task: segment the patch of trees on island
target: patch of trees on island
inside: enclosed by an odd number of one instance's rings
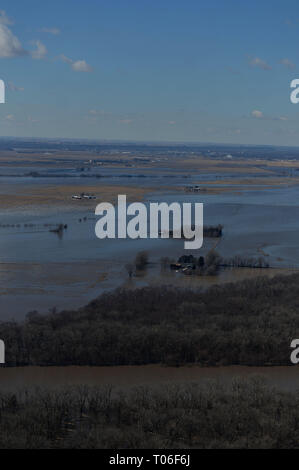
[[[184,255],[180,257],[176,263],[169,263],[168,257],[161,259],[161,265],[165,266],[167,262],[172,270],[180,271],[187,275],[217,275],[221,267],[222,268],[264,268],[269,268],[269,263],[262,257],[255,258],[253,257],[242,257],[238,255],[227,259],[221,257],[216,250],[212,249],[208,253],[206,257],[201,256],[197,258],[192,255]]]
[[[218,238],[222,237],[223,233],[223,227],[220,223],[216,226],[204,226],[203,229],[203,236],[209,238]],[[169,237],[173,239],[174,234],[173,230],[169,230]],[[181,231],[181,239],[185,239],[184,231],[182,226]],[[195,226],[193,223],[191,226],[191,230],[193,231],[195,230]]]
[[[135,258],[134,263],[128,263],[124,266],[129,276],[130,279],[134,275],[138,275],[138,273],[140,273],[144,272],[149,262],[149,257],[147,252],[145,251],[140,251],[142,252],[138,252]]]

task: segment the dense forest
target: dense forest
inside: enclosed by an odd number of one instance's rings
[[[54,308],[47,316],[31,311],[24,322],[0,322],[0,337],[6,343],[6,365],[124,365],[161,363],[176,366],[191,363],[196,363],[203,366],[240,364],[245,365],[290,365],[290,344],[292,339],[299,338],[299,273],[289,276],[278,276],[272,279],[258,278],[237,283],[214,286],[207,290],[187,290],[168,287],[150,287],[134,290],[118,290],[111,293],[106,293],[79,310],[56,312]]]
[[[107,387],[99,388],[78,387],[52,391],[34,390],[17,393],[0,393],[0,449],[19,448],[54,448],[146,449],[268,448],[299,448],[299,395],[276,392],[270,389],[257,377],[246,381],[236,380],[225,389],[215,382],[204,385],[170,385],[160,389],[140,387],[125,393]]]

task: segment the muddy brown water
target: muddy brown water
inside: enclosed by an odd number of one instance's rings
[[[264,377],[267,384],[280,390],[294,392],[299,390],[299,366],[281,367],[246,367],[240,366],[201,368],[196,366],[184,367],[165,367],[157,365],[149,365],[147,366],[83,367],[72,366],[68,367],[32,367],[10,368],[0,368],[0,390],[15,391],[26,388],[36,387],[55,388],[84,384],[92,386],[109,385],[124,389],[140,385],[150,386],[155,385],[196,383],[203,384],[210,380],[215,380],[225,385],[229,385],[237,377],[246,379],[257,375]]]

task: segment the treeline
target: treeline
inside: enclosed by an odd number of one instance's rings
[[[203,229],[203,236],[209,238],[217,238],[222,237],[223,226],[219,224],[220,225],[214,226],[204,226]],[[196,229],[195,228],[193,225],[192,230]]]
[[[212,268],[213,273],[217,273],[217,270],[221,267],[225,267],[244,268],[242,267],[251,268],[270,268],[269,263],[265,259],[265,258],[261,256],[257,258],[253,257],[248,257],[237,255],[233,256],[235,257],[227,258],[221,257],[213,248],[208,254],[204,263],[204,268]]]
[[[146,268],[149,262],[149,257],[147,252],[146,251],[142,251],[137,253],[134,263],[128,263],[124,266],[130,278],[134,275],[136,275],[141,272],[145,271]]]
[[[242,267],[251,268],[270,268],[269,263],[262,257],[255,258],[253,257],[248,257],[248,258],[237,255],[231,258],[222,258],[215,249],[211,249],[207,254],[205,258],[201,256],[198,258],[193,257],[193,255],[184,255],[178,259],[177,263],[171,263],[168,257],[162,257],[160,261],[163,268],[169,264],[170,269],[182,271],[184,274],[206,276],[217,275],[221,268],[244,268]]]
[[[204,226],[203,229],[203,236],[209,238],[218,238],[222,237],[223,227],[223,226],[219,224],[216,226]],[[169,237],[172,238],[174,234],[173,230],[169,230]],[[183,227],[181,229],[181,238],[185,238]],[[193,223],[191,226],[191,230],[193,231],[195,230],[195,226]]]
[[[248,258],[237,255],[235,257],[224,259],[223,257],[220,261],[220,266],[225,267],[238,267],[259,268],[269,268],[269,263],[262,257],[255,258],[253,257],[248,257]]]
[[[299,287],[299,273],[289,276],[278,276],[272,279],[261,277],[236,283],[214,286],[207,290],[190,290],[167,287],[150,287],[134,290],[119,290],[104,294],[83,308],[58,313],[54,310],[47,315],[31,312],[23,323],[11,322],[0,322],[0,337],[6,343],[6,360],[8,366],[29,365],[132,365],[161,363],[171,365],[194,363],[201,365],[285,365],[290,365],[290,341],[299,337],[299,318],[298,309]]]
[[[117,392],[109,387],[93,388],[82,386],[55,391],[34,390],[17,393],[0,393],[0,449],[7,449],[53,449],[58,448],[81,449],[174,449],[261,448],[276,449],[280,448],[299,449],[299,395],[275,392],[267,387],[260,379],[255,378],[248,381],[235,380],[230,387],[224,388],[214,383],[205,386],[193,385],[167,385],[162,388],[153,388],[139,387],[126,392]]]

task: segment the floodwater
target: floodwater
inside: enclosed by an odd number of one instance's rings
[[[156,284],[169,284],[195,286],[205,286],[217,282],[224,282],[258,275],[258,270],[239,270],[222,273],[218,278],[192,280],[180,274],[161,270],[160,258],[166,256],[175,261],[185,252],[182,240],[129,240],[98,240],[94,231],[96,219],[92,211],[66,211],[62,213],[56,208],[45,208],[41,211],[29,207],[24,211],[13,210],[1,213],[0,240],[0,320],[15,319],[21,321],[29,311],[36,310],[46,312],[51,308],[75,308],[83,305],[103,292],[119,287],[134,287]],[[223,257],[231,257],[238,254],[247,257],[264,256],[272,267],[278,269],[299,269],[299,186],[268,188],[237,188],[232,186],[232,191],[216,194],[175,192],[176,187],[210,179],[218,178],[220,188],[223,175],[210,174],[196,175],[168,169],[98,169],[100,178],[80,178],[73,171],[45,169],[43,178],[24,177],[24,173],[37,169],[0,167],[0,198],[2,184],[10,182],[10,192],[23,185],[35,187],[45,184],[74,184],[74,180],[91,184],[100,184],[104,180],[105,184],[159,187],[160,191],[148,195],[145,202],[204,202],[204,225],[224,225],[224,235],[221,240],[205,239],[203,247],[192,254],[196,256],[204,255],[217,243],[217,250]],[[125,265],[133,261],[137,252],[148,250],[150,263],[144,275],[129,281]],[[50,232],[46,225],[62,223],[69,225],[61,238]],[[4,227],[5,224],[20,224],[20,227]],[[240,177],[237,173],[231,175],[225,174],[226,178]]]
[[[130,389],[131,387],[143,385],[148,386],[162,386],[168,384],[188,384],[192,383],[205,384],[209,381],[216,381],[225,386],[231,384],[234,379],[246,379],[258,376],[262,378],[267,385],[281,391],[294,392],[299,391],[299,368],[295,366],[273,367],[248,367],[238,366],[201,368],[196,366],[184,367],[165,367],[158,365],[150,365],[146,366],[88,367],[84,366],[56,367],[43,367],[0,368],[0,391],[16,391],[34,387],[49,388],[55,388],[80,385],[97,386],[110,385],[118,389]]]

